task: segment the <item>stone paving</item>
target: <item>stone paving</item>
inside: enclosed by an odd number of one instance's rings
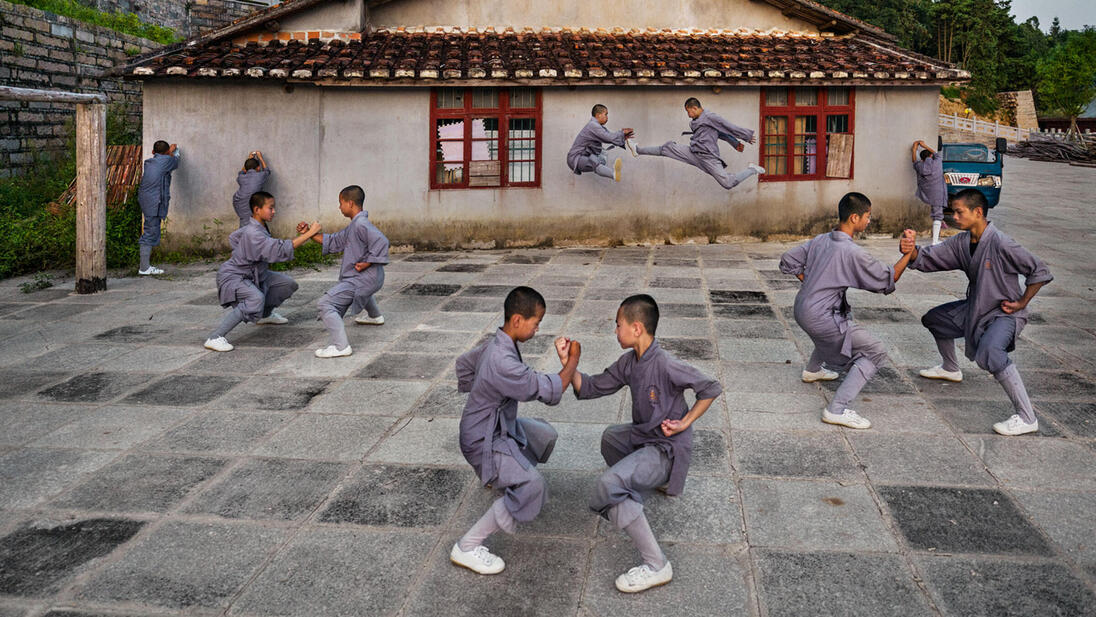
[[[1041,434],[1010,438],[993,435],[990,424],[1011,414],[1006,397],[992,378],[965,361],[963,384],[923,381],[915,371],[936,361],[933,342],[918,320],[926,309],[964,293],[960,274],[906,275],[892,296],[851,293],[856,318],[886,341],[893,364],[872,381],[856,405],[875,428],[857,432],[822,424],[817,417],[833,389],[798,380],[810,344],[788,315],[798,283],[778,273],[777,258],[790,244],[770,243],[435,253],[394,256],[380,301],[388,322],[383,327],[348,326],[355,355],[332,361],[312,357],[326,337],[315,317],[314,301],[336,276],[335,268],[295,272],[302,287],[282,311],[292,322],[280,327],[241,326],[229,337],[238,349],[226,355],[205,351],[200,344],[222,312],[214,303],[212,265],[172,268],[163,279],[112,278],[107,293],[77,297],[60,288],[22,294],[13,280],[0,287],[0,617],[203,615],[260,616],[666,615],[847,616],[1096,615],[1096,270],[1092,265],[1094,171],[1008,159],[1005,200],[991,219],[1048,261],[1057,279],[1040,294],[1015,356],[1040,414]],[[541,333],[524,347],[529,364],[558,371],[549,339],[562,332],[585,343],[581,369],[596,372],[621,354],[612,334],[613,311],[624,296],[644,290],[662,303],[661,341],[675,354],[720,377],[726,392],[696,426],[696,458],[683,496],[650,498],[649,518],[676,570],[672,584],[632,597],[616,592],[612,579],[638,559],[626,538],[587,511],[585,501],[602,466],[597,443],[604,426],[629,418],[627,393],[579,404],[569,393],[558,407],[524,404],[521,414],[551,419],[561,436],[545,472],[551,497],[541,517],[513,536],[488,541],[509,565],[499,577],[480,577],[448,563],[448,548],[491,501],[459,454],[456,431],[464,396],[455,391],[453,360],[500,324],[502,296],[515,284],[533,284],[549,301]],[[873,239],[864,244],[885,260],[896,259],[896,240]]]

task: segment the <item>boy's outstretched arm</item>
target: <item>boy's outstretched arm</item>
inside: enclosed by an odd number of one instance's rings
[[[903,232],[903,236],[899,246],[903,256],[894,264],[894,273],[893,277],[894,283],[898,281],[912,259],[916,245],[914,244],[915,232],[908,229]]]
[[[694,422],[706,412],[715,399],[713,398],[698,399],[692,407],[681,420],[676,420],[666,419],[661,424],[661,429],[666,437],[668,437],[686,430]]]
[[[564,388],[570,383],[573,384],[574,377],[578,374],[577,367],[581,352],[581,344],[577,341],[571,340],[568,344],[568,351],[564,365],[559,374],[560,380]],[[560,350],[557,345],[557,352]]]
[[[297,228],[300,235],[292,240],[292,244],[295,250],[320,233],[322,227],[318,221],[314,221],[311,225],[306,226],[304,230],[300,229],[303,223],[299,224]]]

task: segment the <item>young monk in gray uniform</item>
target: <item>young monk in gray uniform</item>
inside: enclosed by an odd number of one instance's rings
[[[1004,389],[1014,406],[1015,414],[992,427],[1001,435],[1018,435],[1038,431],[1038,422],[1021,377],[1008,353],[1015,349],[1015,342],[1029,317],[1027,306],[1036,293],[1053,278],[1045,264],[986,220],[987,202],[983,194],[975,189],[965,189],[956,195],[951,204],[956,225],[964,231],[935,247],[916,247],[911,232],[907,231],[902,248],[911,251],[911,268],[923,272],[963,270],[969,279],[966,299],[939,305],[923,316],[922,323],[932,333],[943,360],[941,365],[920,371],[921,377],[958,382],[963,379],[955,355],[954,338],[964,337],[966,356],[991,373]],[[1019,275],[1025,276],[1025,289],[1021,292]]]
[[[685,109],[690,119],[690,128],[692,132],[689,146],[684,146],[674,141],[670,141],[660,146],[636,146],[636,152],[641,155],[664,156],[695,166],[712,176],[724,189],[731,189],[754,174],[765,174],[765,169],[753,163],[749,164],[746,169],[733,175],[727,173],[725,163],[720,157],[718,142],[722,139],[727,141],[741,151],[741,144],[731,140],[745,140],[752,144],[756,142],[754,131],[734,125],[716,114],[704,110],[697,98],[689,98],[685,103]]]
[[[918,140],[912,146],[913,165],[917,178],[917,198],[931,207],[932,231],[932,245],[939,244],[939,237],[943,219],[943,212],[948,200],[948,194],[944,176],[942,154],[934,151],[922,141]]]
[[[264,185],[271,173],[260,151],[255,151],[250,153],[241,170],[237,175],[238,188],[233,197],[233,208],[240,220],[240,228],[248,225],[252,219],[250,207],[250,198],[254,193],[262,190]]]
[[[162,274],[164,270],[150,265],[151,250],[160,243],[162,220],[167,217],[170,195],[171,173],[178,167],[181,153],[176,144],[169,144],[165,141],[159,140],[154,143],[152,157],[145,160],[142,177],[138,190],[138,200],[144,219],[143,232],[139,239],[139,254],[140,258],[139,275],[155,275]]]
[[[580,356],[580,344],[559,338],[554,343],[564,369],[557,375],[538,373],[523,363],[517,343],[527,341],[535,335],[547,309],[542,295],[528,287],[517,287],[508,294],[504,302],[504,324],[488,342],[460,356],[456,363],[458,391],[470,393],[460,420],[460,450],[483,484],[503,493],[462,538],[453,545],[450,556],[452,562],[481,574],[497,574],[505,568],[504,561],[483,546],[483,541],[498,529],[514,534],[518,522],[529,522],[537,516],[547,498],[545,483],[535,464],[548,461],[557,437],[556,431],[544,420],[517,418],[518,401],[538,400],[552,406],[559,403],[564,385],[570,383]]]
[[[368,212],[363,210],[365,193],[360,186],[350,185],[339,193],[339,211],[352,222],[338,233],[314,236],[313,240],[323,245],[322,254],[343,253],[340,268],[339,282],[318,300],[319,318],[331,334],[331,345],[315,351],[315,356],[322,358],[349,356],[352,352],[342,319],[347,312],[356,315],[364,309],[369,317],[357,316],[356,323],[370,325],[382,325],[385,321],[373,296],[384,286],[384,265],[388,263],[389,240],[368,220]],[[306,225],[302,222],[298,224],[298,232]]]
[[[824,363],[842,370],[848,366],[848,374],[822,413],[822,422],[858,429],[868,429],[872,424],[847,406],[887,359],[885,345],[866,330],[852,321],[846,295],[848,287],[889,295],[910,261],[910,254],[904,254],[893,267],[885,266],[852,240],[854,235],[863,232],[870,222],[871,204],[866,196],[856,192],[846,194],[839,202],[840,223],[834,231],[822,234],[782,254],[780,271],[797,276],[803,283],[794,301],[794,319],[811,338],[815,347],[801,376],[804,382],[836,380],[838,373],[824,368]]]
[[[601,374],[592,376],[576,372],[572,382],[577,399],[585,400],[613,394],[625,386],[629,387],[632,401],[632,423],[608,426],[602,435],[601,454],[609,468],[600,478],[589,503],[591,509],[627,533],[639,549],[643,563],[618,577],[614,583],[620,591],[631,593],[667,583],[672,579],[673,569],[654,537],[642,506],[644,499],[654,488],[666,485],[665,492],[671,496],[682,493],[691,459],[692,425],[709,407],[722,390],[718,382],[665,352],[654,338],[659,316],[657,304],[650,295],[635,295],[624,300],[616,314],[616,336],[621,347],[629,350]],[[686,389],[693,389],[697,400],[690,410],[682,395]]]
[[[217,281],[219,299],[223,306],[232,308],[205,342],[204,347],[213,351],[226,352],[234,348],[225,338],[226,334],[241,322],[255,322],[259,324],[285,324],[288,320],[273,311],[298,289],[297,283],[289,276],[268,270],[269,263],[293,260],[294,251],[321,230],[319,223],[315,221],[293,240],[273,239],[265,225],[275,216],[275,199],[271,194],[259,191],[251,196],[250,205],[253,215],[249,224],[233,232],[229,237],[233,255],[218,270]]]
[[[567,155],[567,165],[577,176],[585,172],[593,172],[599,176],[620,181],[622,165],[622,161],[619,157],[611,170],[608,166],[603,152],[604,144],[608,143],[621,148],[625,147],[627,140],[633,136],[631,129],[611,132],[603,126],[608,122],[608,110],[606,106],[599,104],[593,106],[591,119],[577,136]]]

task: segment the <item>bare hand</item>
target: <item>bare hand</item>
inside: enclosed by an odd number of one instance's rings
[[[362,272],[370,266],[370,262],[358,262],[353,266],[357,272]]]
[[[317,221],[313,221],[306,231],[310,237],[314,236],[322,230],[322,225]]]
[[[630,138],[634,136],[634,130],[630,128],[626,128],[622,129],[622,131],[623,135],[624,133],[625,138]]]
[[[910,229],[903,230],[903,233],[900,242],[900,252],[903,254],[910,254],[916,247],[916,232]]]
[[[745,147],[745,145],[740,142],[734,146],[737,151],[739,152],[743,152]]]
[[[748,141],[751,144],[755,144],[757,141],[757,137],[755,133]]]
[[[296,225],[296,231],[300,234],[304,233],[308,230],[310,226],[306,222],[302,221]]]
[[[576,365],[581,355],[581,347],[580,343],[576,340],[572,340],[568,343],[570,347],[568,355],[568,360],[575,359]]]
[[[173,155],[175,152],[177,148],[177,144],[171,143],[167,152],[168,155]]]
[[[568,359],[570,347],[570,339],[561,336],[556,338],[553,342],[556,351],[562,365],[566,365]]]
[[[1027,304],[1020,301],[1006,301],[1001,302],[1001,310],[1007,314],[1012,314],[1019,311],[1024,309]]]
[[[661,423],[660,427],[665,436],[669,437],[673,435],[681,432],[687,429],[689,427],[681,420],[673,420],[667,419]]]

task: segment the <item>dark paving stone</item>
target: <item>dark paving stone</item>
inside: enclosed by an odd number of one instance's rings
[[[542,254],[536,254],[532,255],[524,254],[505,255],[499,262],[503,264],[543,264],[548,262],[550,258],[550,255]]]
[[[440,384],[435,386],[428,391],[423,401],[413,409],[413,415],[434,417],[438,416],[449,417],[457,417],[461,416],[469,394],[458,392],[455,386],[447,384]]]
[[[650,281],[649,286],[653,288],[697,289],[701,287],[701,279],[696,277],[656,277]]]
[[[230,353],[211,353],[202,357],[200,361],[192,364],[186,369],[214,375],[241,375],[250,376],[256,373],[258,367],[269,367],[286,358],[286,350],[271,348],[237,347]]]
[[[707,270],[724,269],[738,269],[750,267],[747,261],[743,259],[733,259],[711,258],[705,257],[703,268]]]
[[[460,290],[461,286],[452,284],[412,284],[403,288],[399,293],[403,295],[422,296],[447,296],[452,295]]]
[[[752,431],[743,431],[734,436],[734,452],[738,462],[737,468],[742,474],[796,477],[826,477],[840,479],[847,479],[859,476],[860,470],[840,435],[836,433],[813,434],[809,435]]]
[[[503,301],[497,298],[471,297],[457,297],[444,303],[440,309],[444,312],[493,313],[502,311],[503,307]]]
[[[855,321],[867,323],[910,323],[914,324],[919,323],[919,317],[914,316],[913,313],[901,308],[885,307],[857,307],[852,310],[852,316]]]
[[[41,617],[157,617],[149,613],[140,613],[128,612],[118,613],[114,612],[108,613],[93,611],[72,610],[66,609],[61,609],[57,610],[51,610]]]
[[[224,479],[200,494],[184,511],[192,513],[207,513],[229,518],[252,519],[300,520],[306,517],[321,504],[348,469],[344,464],[281,459],[250,460],[230,472]]]
[[[173,429],[154,441],[146,443],[142,449],[156,451],[183,452],[219,452],[244,453],[250,451],[256,441],[270,433],[289,419],[288,415],[259,413],[205,413]]]
[[[444,349],[461,350],[471,343],[475,333],[461,333],[441,331],[410,331],[394,341],[390,348],[403,353],[430,353]]]
[[[44,371],[38,372],[27,370],[0,370],[0,399],[22,396],[31,394],[46,384],[54,382],[66,376],[68,373],[56,371]]]
[[[275,411],[303,409],[309,405],[313,398],[325,392],[330,382],[329,380],[300,378],[291,379],[277,378],[259,378],[246,382],[234,390],[231,396],[227,397],[223,402],[224,408],[235,409],[250,409]]]
[[[886,502],[901,531],[913,549],[960,553],[990,553],[1048,555],[1052,552],[1037,530],[1029,523],[1005,494],[993,489],[962,489],[930,487],[879,486],[877,490]]]
[[[1031,398],[1036,399],[1061,400],[1074,400],[1079,398],[1090,399],[1096,398],[1096,383],[1072,372],[1034,371],[1021,371],[1021,375]]]
[[[106,566],[82,587],[77,598],[99,602],[121,602],[181,609],[202,607],[223,610],[241,586],[250,580],[269,554],[284,542],[290,531],[253,525],[168,522],[134,546],[119,560]]]
[[[349,523],[365,525],[411,527],[444,525],[455,509],[470,477],[466,470],[379,465],[367,465],[356,474],[353,480],[338,493],[320,516],[322,522]]]
[[[709,295],[711,302],[715,304],[768,304],[768,296],[764,292],[756,291],[734,290],[710,290]]]
[[[776,316],[768,305],[741,304],[713,304],[713,315],[720,318],[739,319],[775,320]]]
[[[1006,419],[1014,413],[1014,408],[1002,391],[998,396],[999,400],[943,399],[933,399],[932,404],[937,408],[937,413],[952,424],[958,432],[974,434],[996,434],[991,425]],[[1061,432],[1050,422],[1040,422],[1038,436],[1049,437],[1061,436]],[[1044,404],[1037,404],[1037,412],[1042,409]]]
[[[793,279],[766,279],[764,282],[767,287],[771,290],[783,290],[798,289],[801,287],[801,283],[797,280]]]
[[[760,597],[769,617],[798,617],[804,615],[840,615],[846,617],[919,616],[931,614],[931,610],[914,581],[914,577],[900,556],[841,553],[801,553],[766,551],[757,552],[757,561],[760,572]],[[834,592],[834,574],[857,582],[855,593]]]
[[[664,349],[679,359],[688,362],[700,360],[713,360],[717,358],[715,347],[710,340],[694,338],[665,338],[659,337],[659,345]]]
[[[960,384],[936,379],[927,379],[920,376],[917,367],[907,370],[907,376],[917,390],[930,399],[967,399],[1000,400],[1006,405],[1010,405],[1006,396],[1000,386],[991,375],[975,367],[963,372],[963,380]],[[1026,383],[1026,375],[1022,375]]]
[[[432,380],[452,364],[454,360],[453,356],[430,354],[415,354],[384,352],[362,370],[357,376],[369,379],[403,379]]]
[[[43,523],[26,523],[0,540],[0,593],[21,596],[40,596],[58,591],[66,580],[79,572],[85,564],[110,553],[117,547],[131,538],[142,528],[143,523],[136,521],[105,519],[92,519],[53,526]]]
[[[558,617],[562,612],[569,613],[578,603],[578,597],[583,585],[585,558],[589,545],[584,541],[554,538],[524,537],[520,535],[494,534],[487,542],[493,552],[506,561],[505,573],[495,576],[483,576],[452,564],[448,557],[449,545],[435,552],[433,563],[428,563],[425,578],[415,589],[404,614],[419,617],[481,617],[487,615],[532,617]]]
[[[538,334],[528,341],[519,344],[520,353],[524,356],[539,355],[550,353],[555,353],[554,342],[557,335],[553,334]],[[494,337],[494,332],[487,337],[487,340]]]
[[[790,278],[796,278],[792,275],[784,274],[780,269],[758,269],[757,272],[761,278],[769,280],[786,280]]]
[[[5,319],[40,322],[56,321],[97,308],[96,304],[85,304],[66,303],[62,304],[48,304],[38,305],[31,309],[6,315],[1,318]]]
[[[442,262],[450,260],[453,256],[452,254],[434,253],[415,253],[407,256],[403,261],[412,262]]]
[[[147,388],[129,396],[124,402],[135,404],[183,406],[195,406],[207,403],[221,396],[240,383],[243,379],[236,377],[222,376],[173,375],[154,383]]]
[[[227,463],[225,459],[134,454],[127,456],[89,476],[88,480],[63,495],[52,503],[52,507],[104,511],[147,512],[165,512],[171,509],[195,487],[216,474]]]
[[[302,347],[316,340],[319,333],[314,321],[304,325],[264,326],[244,329],[237,335],[235,330],[232,335],[236,337],[233,341],[233,345],[242,346],[272,347],[294,349]]]
[[[701,304],[664,303],[659,306],[661,319],[674,318],[703,318],[708,317],[707,307]]]
[[[718,335],[722,340],[726,338],[749,339],[785,339],[786,333],[782,324],[776,321],[744,320],[732,320],[720,319],[713,322]]]
[[[508,285],[470,285],[462,290],[458,295],[463,296],[503,298],[514,288]]]
[[[541,469],[549,497],[541,511],[533,521],[521,524],[521,534],[588,538],[596,533],[600,517],[588,509],[588,501],[596,485],[597,473]],[[499,495],[496,491],[481,487],[477,480],[471,494],[465,497],[452,525],[463,531],[471,527],[492,505]],[[644,506],[650,505],[650,499]]]
[[[946,617],[1012,617],[1053,616],[1090,617],[1096,614],[1096,596],[1064,566],[1058,563],[1018,563],[980,559],[941,557],[922,557],[918,563],[939,606]]]
[[[251,615],[277,615],[287,617],[353,617],[394,615],[413,585],[421,564],[437,541],[433,536],[423,534],[378,532],[362,530],[318,529],[304,531],[284,549],[233,605],[235,611]],[[362,559],[370,555],[384,555],[384,559]]]
[[[211,306],[220,306],[219,292],[212,292],[195,298],[185,303],[188,305]]]
[[[692,459],[689,472],[706,473],[717,473],[722,474],[727,472],[727,463],[729,447],[726,438],[722,432],[715,430],[694,430],[693,439]]]
[[[547,308],[546,315],[553,316],[566,315],[574,309],[575,303],[573,300],[554,299],[547,300]]]
[[[98,340],[120,343],[146,343],[159,338],[170,333],[172,331],[165,327],[141,324],[142,325],[130,325],[114,328],[97,334],[94,338]]]
[[[673,267],[698,267],[698,260],[695,258],[660,257],[656,253],[653,263],[654,266]]]
[[[902,375],[896,370],[889,366],[884,366],[878,370],[874,376],[870,379],[861,391],[862,394],[916,394],[916,390],[909,383],[905,382]],[[836,380],[817,382],[823,387],[834,393],[843,381],[843,377]]]
[[[1096,438],[1096,403],[1051,402],[1037,402],[1035,406],[1038,412],[1046,413],[1064,426],[1077,436],[1091,438]],[[1045,433],[1044,423],[1040,423],[1040,433]]]
[[[103,372],[75,376],[64,382],[40,391],[38,395],[55,401],[78,402],[100,402],[114,399],[131,390],[149,382],[151,376],[139,374]]]
[[[440,267],[435,271],[440,272],[469,273],[476,273],[484,271],[488,266],[488,264],[478,263],[452,263]]]

